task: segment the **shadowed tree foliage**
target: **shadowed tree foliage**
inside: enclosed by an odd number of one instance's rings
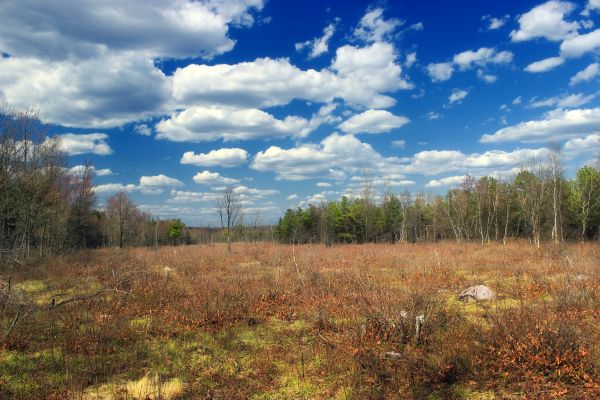
[[[48,137],[44,126],[40,121],[36,112],[30,110],[18,111],[5,106],[0,109],[0,261],[10,260],[19,262],[23,259],[38,256],[50,255],[69,249],[98,245],[100,240],[98,220],[92,212],[95,199],[92,182],[92,169],[88,167],[79,175],[70,173],[67,167],[67,155],[62,148],[60,139]]]

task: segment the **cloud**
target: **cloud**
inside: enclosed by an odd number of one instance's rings
[[[179,203],[202,202],[215,202],[222,197],[222,193],[208,192],[179,191],[174,189],[172,189],[170,193],[171,197],[166,201],[169,203]]]
[[[55,135],[61,139],[61,148],[70,155],[76,155],[90,153],[100,155],[108,155],[112,154],[112,150],[106,141],[108,139],[108,135],[104,133],[76,134],[72,133],[65,133],[67,134]]]
[[[231,50],[235,43],[228,35],[229,27],[251,26],[253,21],[252,12],[263,9],[263,0],[243,0],[194,2],[185,0],[157,0],[146,3],[132,0],[80,1],[56,0],[51,5],[32,0],[6,0],[0,10],[0,50],[11,57],[0,57],[0,102],[6,102],[17,108],[37,107],[44,122],[72,127],[101,128],[117,127],[164,111],[171,94],[170,77],[166,77],[154,64],[154,59],[203,57],[208,58]]]
[[[588,0],[588,2],[585,9],[584,10],[581,14],[585,16],[589,16],[591,11],[600,10],[600,0]]]
[[[385,110],[375,110],[369,109],[360,114],[355,115],[340,124],[339,127],[344,132],[352,134],[365,133],[375,134],[388,132],[394,129],[400,128],[409,122],[408,118],[401,116],[397,116]]]
[[[453,62],[459,69],[464,70],[470,69],[474,66],[483,67],[490,64],[506,64],[511,62],[513,58],[512,52],[506,51],[497,52],[495,49],[483,47],[476,51],[468,50],[455,55],[453,58]]]
[[[512,102],[513,105],[520,105],[522,102],[522,96],[519,96],[515,98]]]
[[[290,194],[292,195],[288,195],[286,198],[286,200],[294,200],[298,198],[298,195],[296,194]]]
[[[561,65],[565,62],[564,58],[560,57],[550,57],[530,64],[525,67],[525,71],[532,73],[539,73],[548,71],[557,67]]]
[[[425,184],[425,188],[433,188],[453,186],[457,186],[463,183],[465,179],[465,175],[459,175],[455,176],[451,176],[443,178],[431,180]]]
[[[519,30],[513,30],[510,34],[511,40],[514,42],[526,41],[538,38],[544,38],[551,41],[560,41],[576,34],[579,27],[578,22],[568,22],[564,20],[564,17],[572,12],[575,8],[574,4],[564,1],[551,0],[535,7],[531,10],[518,18],[519,26]]]
[[[492,75],[485,74],[484,70],[482,69],[490,65],[500,65],[512,63],[513,58],[513,53],[509,51],[498,51],[493,48],[482,47],[476,51],[470,50],[464,51],[455,55],[451,62],[433,63],[429,64],[427,68],[429,75],[434,82],[445,81],[451,78],[454,72],[455,67],[462,71],[469,70],[475,67],[479,67],[478,76],[485,81],[489,83],[496,80]]]
[[[426,116],[428,120],[436,120],[442,118],[442,115],[436,112],[433,111],[429,111]]]
[[[395,92],[402,89],[410,89],[414,86],[402,78],[402,67],[398,64],[393,44],[376,42],[366,47],[343,46],[337,49],[335,58],[329,68],[318,71],[312,69],[302,70],[292,65],[288,59],[259,58],[254,61],[230,65],[226,64],[208,65],[192,64],[176,70],[173,77],[173,92],[175,100],[182,104],[212,104],[217,103],[235,105],[242,107],[268,107],[287,104],[296,98],[318,103],[331,103],[336,97],[352,104],[373,108],[386,108],[395,104],[395,100],[385,94]]]
[[[546,142],[555,140],[566,139],[581,135],[589,134],[598,130],[600,123],[600,108],[585,109],[563,110],[559,109],[546,114],[543,119],[524,122],[498,130],[493,134],[486,134],[481,137],[480,142],[485,143],[491,143],[512,141],[527,142]]]
[[[509,152],[498,150],[491,150],[481,154],[476,153],[468,155],[464,158],[463,163],[464,167],[473,169],[488,168],[503,168],[516,166],[533,157],[539,157],[547,153],[547,149],[542,148],[540,149],[517,149]]]
[[[252,196],[255,198],[260,198],[266,196],[270,196],[275,195],[280,193],[279,190],[273,189],[262,189],[250,188],[246,186],[240,185],[242,186],[237,186],[233,188],[234,192],[239,194]]]
[[[406,145],[406,141],[404,140],[396,140],[392,141],[392,146],[399,149],[404,149]]]
[[[4,21],[0,28],[0,48],[11,55],[33,57],[53,60],[58,59],[87,58],[105,55],[106,49],[123,52],[138,52],[149,58],[160,57],[168,58],[211,57],[231,50],[235,43],[228,35],[229,25],[248,26],[253,24],[252,10],[262,10],[263,0],[231,0],[226,2],[208,1],[203,2],[158,0],[147,2],[124,0],[108,0],[100,2],[92,0],[80,0],[75,2],[67,0],[57,0],[49,4],[33,0],[7,0],[0,10],[0,20]]]
[[[456,103],[460,103],[465,98],[466,98],[469,93],[468,91],[460,89],[454,89],[448,99],[450,105]]]
[[[301,180],[314,177],[321,178],[329,177],[334,178],[343,177],[347,171],[359,171],[366,168],[375,171],[384,169],[391,164],[398,163],[398,159],[392,157],[386,158],[377,153],[369,144],[360,141],[352,135],[341,135],[334,133],[325,138],[318,144],[302,144],[290,149],[284,149],[277,146],[272,146],[265,150],[257,153],[251,164],[252,169],[262,172],[271,171],[276,174],[277,179],[290,180]]]
[[[235,167],[245,163],[247,161],[248,153],[246,150],[239,148],[222,148],[217,150],[213,150],[208,153],[195,154],[193,151],[185,152],[180,160],[181,164],[186,164],[198,166],[213,167],[211,166],[228,167]]]
[[[571,78],[570,83],[571,86],[575,85],[582,82],[586,82],[591,80],[600,75],[600,63],[592,63],[582,70],[577,73]]]
[[[224,177],[216,172],[204,171],[202,172],[198,172],[193,178],[194,182],[199,184],[206,185],[212,185],[221,184],[228,185],[233,184],[239,182],[239,180],[232,178]]]
[[[376,8],[370,11],[369,11],[363,16],[354,32],[355,37],[369,43],[386,41],[390,40],[394,32],[399,26],[403,25],[403,21],[396,19],[385,20],[383,17],[383,8]]]
[[[336,27],[336,23],[331,23],[324,28],[323,32],[323,36],[318,38],[300,43],[295,43],[295,48],[297,51],[301,51],[306,48],[310,49],[308,56],[309,60],[317,57],[328,52],[329,48],[329,42],[335,32]]]
[[[560,50],[562,56],[567,57],[579,57],[586,53],[600,49],[600,28],[586,34],[574,36],[566,39],[561,43]]]
[[[142,176],[140,179],[140,187],[144,188],[149,187],[181,186],[184,184],[180,180],[166,176],[161,174],[154,176]]]
[[[499,18],[493,17],[489,15],[485,15],[487,16],[482,17],[482,20],[487,22],[488,24],[486,28],[486,29],[491,30],[496,30],[500,28],[506,24],[510,17],[509,15],[505,15],[504,17]]]
[[[75,127],[103,128],[120,126],[126,123],[144,118],[161,109],[170,96],[170,79],[154,66],[152,60],[126,55],[108,55],[103,57],[83,60],[47,61],[32,58],[0,57],[0,100],[19,108],[36,107],[39,111],[43,122]]]
[[[454,68],[452,62],[443,62],[441,63],[430,63],[427,67],[427,71],[432,80],[432,81],[436,82],[449,80],[453,76]]]
[[[332,186],[331,183],[325,182],[319,182],[315,185],[318,187],[330,187]]]
[[[408,68],[411,68],[417,61],[417,56],[416,52],[411,52],[406,54],[405,61],[404,65]]]
[[[530,102],[529,107],[533,108],[546,107],[575,108],[588,103],[593,100],[597,96],[594,94],[586,96],[582,93],[576,93],[578,94],[564,95],[552,97],[544,100],[538,100]]]
[[[133,131],[138,134],[144,136],[150,136],[152,133],[152,129],[146,124],[138,124],[134,127]]]
[[[95,186],[94,189],[95,193],[99,194],[103,194],[116,193],[122,191],[130,193],[138,189],[137,185],[129,184],[125,185],[120,183],[109,183]]]
[[[298,180],[313,178],[337,178],[367,170],[371,171],[374,181],[380,184],[388,183],[393,186],[401,186],[414,184],[413,180],[405,178],[405,174],[419,174],[429,176],[455,171],[485,175],[516,168],[528,159],[546,154],[547,149],[518,149],[511,151],[492,150],[481,153],[466,154],[456,150],[430,150],[419,152],[409,158],[385,157],[375,151],[369,144],[361,142],[355,137],[350,135],[342,136],[333,133],[318,144],[302,144],[290,149],[284,149],[274,146],[257,154],[250,167],[261,172],[271,171],[277,174],[277,179]],[[359,179],[355,176],[352,181]]]
[[[113,175],[113,174],[112,170],[108,168],[100,169],[96,169],[95,166],[91,165],[89,167],[96,176],[108,176]],[[87,167],[84,165],[76,165],[72,167],[68,170],[69,175],[70,174],[77,175],[83,175]]]
[[[562,148],[565,154],[572,157],[579,156],[583,154],[591,154],[596,155],[600,149],[600,133],[595,133],[582,137],[574,138],[567,141]]]
[[[477,72],[477,76],[482,80],[487,83],[493,83],[497,81],[497,76],[496,76],[489,74],[483,73],[485,72],[481,69],[478,69]]]
[[[172,114],[169,118],[161,121],[156,126],[157,138],[180,142],[203,142],[221,139],[225,141],[259,139],[265,139],[288,136],[293,137],[304,137],[310,133],[309,121],[303,118],[295,116],[288,116],[282,120],[278,120],[268,113],[256,108],[238,108],[214,105],[216,106],[196,106],[177,113]]]
[[[465,154],[459,151],[451,150],[430,150],[417,153],[411,158],[409,163],[403,166],[398,171],[405,173],[428,175],[435,175],[449,172],[450,171],[461,171],[465,173],[472,173],[480,175],[488,175],[493,173],[497,173],[499,168],[504,170],[516,167],[532,157],[538,157],[546,153],[548,149],[543,148],[539,149],[518,149],[511,151],[492,150],[480,153]]]
[[[139,185],[132,184],[112,183],[97,185],[94,189],[97,194],[108,194],[122,191],[130,193],[136,191],[148,195],[154,195],[163,194],[163,187],[169,187],[182,186],[183,184],[180,180],[166,176],[162,174],[154,176],[142,176],[139,181]]]
[[[98,176],[108,176],[113,175],[113,173],[111,169],[107,168],[102,168],[104,169],[94,169],[94,173]]]

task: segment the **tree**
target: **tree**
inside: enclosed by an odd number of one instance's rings
[[[36,112],[31,110],[18,111],[3,105],[0,109],[0,260],[7,255],[11,259],[20,263],[19,258],[27,258],[33,256],[32,248],[37,247],[39,256],[59,251],[67,246],[69,241],[69,219],[71,191],[73,187],[66,166],[66,154],[63,150],[59,138],[47,138],[45,127],[40,121]]]
[[[587,237],[590,214],[600,207],[600,172],[592,167],[586,166],[578,171],[576,178],[572,184],[574,199],[577,209],[577,213],[581,229],[581,240],[585,241]]]
[[[553,193],[552,197],[553,219],[552,238],[556,244],[559,242],[562,235],[562,231],[560,222],[561,218],[561,184],[563,174],[562,165],[562,158],[560,146],[557,142],[550,146],[550,151],[548,157],[548,168],[550,172],[552,180],[552,187]]]
[[[127,244],[131,245],[135,243],[135,240],[141,231],[143,223],[143,217],[133,202],[129,198],[125,192],[120,191],[108,199],[105,212],[106,212],[108,233],[112,244],[117,244],[120,249]]]
[[[231,236],[232,230],[236,225],[239,219],[242,208],[240,196],[230,185],[223,192],[222,197],[217,202],[217,212],[220,218],[222,230],[227,237],[228,253],[231,253]]]
[[[177,244],[183,233],[183,229],[186,225],[179,219],[174,219],[169,226],[168,231],[168,237],[173,244]]]
[[[73,174],[71,181],[72,188],[71,193],[69,223],[71,240],[73,247],[86,247],[90,245],[98,245],[100,232],[95,227],[93,212],[93,208],[96,198],[92,182],[92,177],[93,169],[89,163],[83,170],[78,173]]]
[[[548,178],[549,173],[546,166],[540,160],[532,159],[527,167],[520,172],[515,179],[515,187],[521,211],[529,228],[532,241],[539,249],[541,241],[542,227],[544,221],[545,209],[549,197]]]

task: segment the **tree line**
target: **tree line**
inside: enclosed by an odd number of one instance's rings
[[[4,105],[0,109],[0,262],[7,261],[21,262],[26,259],[41,256],[48,256],[71,250],[104,246],[156,246],[168,244],[191,243],[189,233],[181,220],[159,220],[142,211],[122,191],[109,198],[102,209],[96,208],[96,196],[93,184],[93,169],[89,164],[77,172],[68,169],[68,154],[64,151],[59,137],[49,137],[36,112],[29,110],[16,110]]]
[[[379,199],[375,196],[369,176],[365,176],[361,195],[355,198],[342,197],[339,201],[332,201],[295,209],[288,209],[276,227],[276,236],[282,243],[363,243],[370,242],[409,243],[447,240],[488,243],[492,241],[506,242],[509,238],[527,238],[538,247],[543,240],[558,242],[569,240],[600,240],[600,161],[595,167],[583,166],[573,179],[566,179],[563,174],[560,149],[553,145],[547,159],[533,159],[524,164],[514,178],[501,180],[488,176],[477,178],[467,175],[459,186],[448,190],[445,195],[403,192],[397,195],[388,187]]]
[[[445,240],[490,242],[525,237],[538,246],[542,240],[600,240],[600,174],[598,165],[582,167],[573,179],[566,179],[562,171],[560,148],[553,147],[547,159],[530,160],[514,178],[501,180],[490,177],[475,178],[467,175],[459,187],[450,189],[445,195],[395,193],[388,187],[380,197],[376,195],[370,178],[366,174],[360,196],[296,209],[288,209],[275,227],[259,224],[259,215],[245,215],[240,196],[232,187],[226,188],[215,209],[221,227],[189,228],[179,219],[161,220],[138,208],[125,192],[119,192],[108,199],[102,208],[97,207],[93,181],[93,168],[89,165],[75,172],[68,168],[68,155],[63,149],[59,137],[48,137],[45,128],[34,111],[17,111],[5,106],[0,109],[0,261],[12,260],[17,262],[36,256],[46,256],[82,248],[173,245],[225,241],[230,247],[232,241],[259,241],[276,239],[284,243],[315,243],[416,242]]]

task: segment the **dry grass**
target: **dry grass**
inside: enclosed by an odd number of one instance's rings
[[[483,246],[472,244],[373,245],[324,247],[317,245],[296,247],[264,244],[234,244],[234,253],[228,257],[225,245],[196,246],[153,249],[101,250],[51,259],[34,266],[1,270],[5,289],[8,277],[12,277],[11,300],[0,301],[2,337],[9,331],[0,348],[0,398],[82,398],[329,399],[396,398],[411,399],[594,398],[600,395],[598,382],[600,363],[600,255],[598,244],[549,246],[539,252],[525,243]],[[472,284],[485,284],[499,293],[497,301],[461,303],[456,294]],[[421,332],[417,338],[415,322],[419,315],[425,316]],[[10,329],[18,312],[22,315],[31,310]]]

